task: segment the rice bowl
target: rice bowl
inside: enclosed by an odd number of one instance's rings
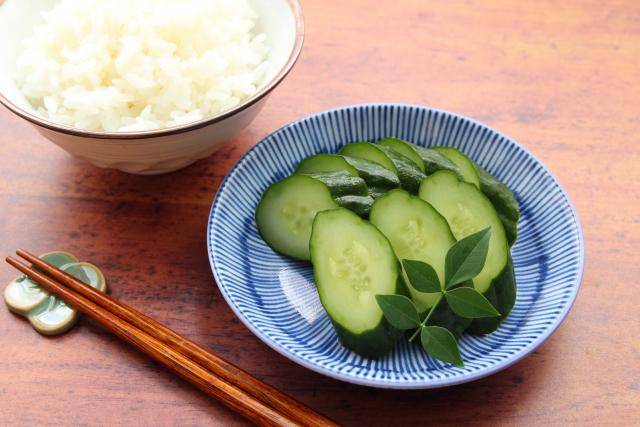
[[[38,113],[21,91],[15,81],[17,59],[23,51],[23,41],[33,35],[33,29],[43,22],[42,13],[51,9],[60,0],[6,0],[0,7],[0,50],[4,53],[0,57],[0,103],[18,116],[32,124],[38,132],[71,154],[101,167],[114,168],[134,174],[154,174],[170,172],[182,168],[199,159],[210,155],[251,122],[263,107],[274,88],[278,86],[291,70],[299,57],[304,39],[304,20],[299,0],[247,0],[258,15],[254,34],[265,33],[270,47],[265,61],[267,65],[263,82],[255,93],[228,110],[189,123],[166,126],[159,129],[134,131],[103,131],[82,129],[56,122]]]
[[[265,33],[255,34],[257,14],[246,0],[120,0],[87,2],[83,0],[63,0],[43,14],[44,22],[36,27],[32,36],[25,40],[24,49],[18,58],[15,77],[18,87],[39,114],[55,122],[86,130],[126,132],[150,130],[193,122],[229,109],[255,93],[264,80],[267,66],[265,59],[269,49]]]

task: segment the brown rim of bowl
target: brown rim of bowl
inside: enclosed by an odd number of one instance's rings
[[[286,0],[294,16],[296,27],[296,32],[294,45],[288,60],[272,80],[256,93],[235,107],[213,116],[194,122],[172,127],[153,130],[133,132],[97,132],[83,130],[55,123],[27,111],[10,102],[4,95],[0,92],[0,103],[15,114],[34,124],[56,132],[89,138],[125,140],[152,138],[178,134],[201,128],[221,121],[253,105],[270,93],[289,73],[297,61],[301,52],[304,40],[304,19],[300,0]],[[1,4],[5,0],[0,0]]]

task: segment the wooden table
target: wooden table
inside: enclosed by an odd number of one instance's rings
[[[38,253],[63,248],[104,268],[114,294],[345,425],[396,426],[429,423],[507,425],[638,425],[640,421],[639,255],[640,226],[640,1],[444,1],[396,0],[392,2],[306,0],[307,37],[301,60],[254,123],[217,154],[180,172],[165,176],[141,177],[95,168],[67,155],[6,110],[0,111],[0,254],[7,255],[20,246]],[[529,149],[555,173],[576,205],[586,237],[586,272],[574,309],[556,333],[532,355],[505,371],[473,383],[440,390],[407,392],[370,389],[336,381],[302,368],[268,348],[238,321],[222,298],[211,275],[205,247],[205,229],[210,206],[219,183],[238,157],[265,135],[300,116],[339,105],[378,101],[407,102],[434,106],[476,118],[508,134]],[[246,425],[244,421],[85,319],[66,335],[51,339],[38,336],[24,320],[0,308],[0,425]],[[0,283],[8,283],[16,274],[7,266],[0,268]]]

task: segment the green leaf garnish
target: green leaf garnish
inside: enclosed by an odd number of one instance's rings
[[[472,287],[471,280],[482,271],[487,257],[492,228],[488,228],[468,236],[455,243],[448,251],[445,261],[445,272],[446,284],[444,291],[434,268],[425,262],[414,260],[402,260],[402,264],[411,286],[421,293],[441,293],[422,321],[413,302],[407,297],[400,295],[377,295],[376,300],[388,322],[400,330],[415,329],[409,340],[411,342],[419,335],[424,350],[434,358],[460,367],[464,366],[455,337],[449,329],[439,326],[426,326],[441,301],[445,299],[450,311],[460,318],[472,319],[501,316],[500,314],[486,298]]]
[[[384,315],[391,325],[402,330],[411,329],[417,327],[421,324],[417,310],[413,302],[408,298],[402,295],[376,295],[376,300]]]
[[[492,229],[488,227],[483,230],[468,236],[455,243],[449,250],[446,256],[445,263],[445,288],[448,289],[457,284],[473,278],[482,271],[486,258]]]
[[[445,362],[454,364],[456,366],[463,367],[464,365],[455,338],[450,331],[445,328],[434,326],[428,326],[421,329],[421,340],[423,348],[428,354],[435,358]]]
[[[450,308],[459,316],[467,318],[479,318],[500,316],[500,314],[485,297],[473,288],[465,287],[460,287],[446,292],[445,297]]]
[[[412,260],[403,260],[402,263],[405,271],[409,279],[411,286],[420,292],[431,293],[442,291],[438,276],[435,270],[428,264],[424,262]]]

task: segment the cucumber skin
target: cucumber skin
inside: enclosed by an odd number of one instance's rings
[[[415,148],[415,146],[407,141],[397,138],[393,137],[389,137],[382,140],[376,142],[376,144],[385,146],[389,148],[406,157],[418,166],[419,170],[425,174],[425,167],[424,162],[420,155]],[[405,152],[401,149],[398,148],[405,148]]]
[[[381,150],[393,163],[398,171],[398,175],[402,188],[412,194],[417,194],[422,181],[426,176],[414,162],[405,156],[386,146],[382,145],[378,145],[377,148]]]
[[[371,196],[345,195],[334,199],[337,204],[355,213],[359,216],[364,218],[368,218],[371,209],[374,202],[374,200]]]
[[[301,161],[293,174],[304,174],[309,175],[336,172],[342,170],[353,176],[362,178],[365,182],[368,189],[368,194],[375,198],[384,194],[392,189],[400,187],[400,182],[396,174],[384,167],[376,163],[367,160],[344,155],[320,153],[306,158]],[[337,163],[343,163],[340,168],[336,169]]]
[[[515,273],[511,255],[509,255],[507,266],[500,276],[492,282],[491,286],[484,295],[501,314],[499,317],[473,319],[467,331],[474,335],[485,335],[494,332],[509,314],[513,308],[515,304],[517,294]]]
[[[440,153],[432,149],[423,147],[413,144],[411,144],[423,160],[425,167],[425,174],[430,175],[441,170],[449,170],[455,173],[462,180],[462,173],[458,166],[456,165],[450,160]]]
[[[441,146],[437,146],[432,149],[442,154],[457,165],[462,175],[462,180],[470,183],[480,189],[479,177],[475,165],[468,156],[456,148],[455,147]]]
[[[374,328],[359,334],[355,334],[347,330],[334,320],[327,312],[340,341],[343,346],[364,357],[372,359],[378,359],[386,355],[393,349],[399,338],[404,335],[404,331],[398,329],[392,326],[383,315],[380,322]],[[399,274],[395,294],[403,295],[410,298],[406,289],[400,273]],[[402,270],[398,262],[398,273]]]
[[[326,185],[334,199],[344,196],[368,196],[368,189],[365,182],[362,178],[354,176],[345,171],[335,171],[333,172],[303,174],[319,181]]]
[[[349,172],[340,170],[332,172],[304,174],[299,175],[307,176],[317,180],[325,184],[334,200],[339,206],[350,210],[362,217],[367,218],[374,201],[372,197],[368,195],[368,189],[365,182],[362,178],[351,175]]]
[[[359,174],[365,181],[369,189],[369,195],[375,198],[385,194],[392,189],[400,187],[400,180],[396,174],[384,167],[374,162],[358,158],[345,155],[341,156],[353,167],[357,170]]]
[[[403,331],[392,326],[382,314],[379,323],[373,328],[359,334],[353,333],[334,320],[329,311],[325,307],[325,310],[337,334],[339,340],[342,345],[348,349],[366,358],[377,359],[387,354],[392,350],[399,338],[403,336]],[[386,237],[380,233],[387,241],[391,255],[394,257],[396,264],[396,285],[393,293],[406,296],[410,298],[408,291],[405,286],[402,276],[402,268],[394,253],[390,243]],[[310,253],[314,254],[313,237],[314,230],[312,227],[312,237],[310,240]],[[315,268],[314,269],[314,283],[317,289],[319,283]],[[379,232],[375,226],[371,225],[373,227]],[[333,209],[338,210],[343,208]]]
[[[418,166],[408,158],[385,146],[373,143],[361,142],[344,145],[338,153],[342,155],[350,155],[356,157],[349,153],[353,151],[352,148],[366,145],[371,150],[376,150],[388,159],[395,170],[390,170],[398,176],[401,188],[405,189],[413,194],[417,194],[420,183],[425,176],[420,170]]]
[[[520,210],[519,205],[513,193],[505,184],[487,172],[481,167],[474,163],[480,179],[480,190],[487,196],[494,206],[505,229],[509,246],[513,246],[517,239],[518,230],[517,228],[520,215]]]

